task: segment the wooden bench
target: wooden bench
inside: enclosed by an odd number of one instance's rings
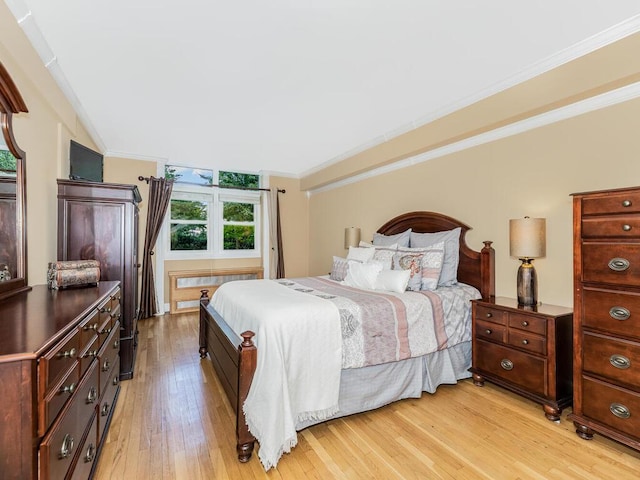
[[[185,270],[168,272],[170,283],[170,314],[176,313],[197,312],[199,309],[199,302],[201,295],[201,290],[205,289],[209,290],[209,297],[211,297],[216,289],[223,283],[233,280],[256,279],[263,279],[263,267],[242,267],[240,268],[210,269],[204,270]]]

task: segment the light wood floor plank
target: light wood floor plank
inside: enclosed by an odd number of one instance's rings
[[[198,319],[196,313],[156,317],[139,322],[139,342],[134,379],[122,382],[120,395],[95,474],[95,480],[198,479],[320,479],[449,479],[490,480],[586,479],[617,480],[636,479],[640,470],[640,453],[599,435],[591,441],[580,440],[563,411],[561,422],[547,421],[539,405],[489,383],[481,388],[466,380],[452,386],[441,386],[434,395],[425,394],[419,399],[407,399],[374,411],[334,420],[308,428],[299,433],[297,446],[280,460],[277,468],[265,473],[257,457],[257,450],[248,464],[238,463],[235,451],[235,417],[208,358],[201,361],[198,352]]]

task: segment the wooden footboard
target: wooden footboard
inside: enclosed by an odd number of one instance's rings
[[[236,413],[236,430],[238,459],[242,462],[247,462],[250,458],[254,449],[255,439],[248,430],[243,410],[243,405],[247,397],[256,367],[257,355],[257,350],[252,340],[255,332],[247,331],[238,336],[215,310],[206,308],[209,303],[208,290],[201,290],[200,307],[200,320],[199,331],[200,357],[204,358],[209,355],[219,379],[232,406]]]

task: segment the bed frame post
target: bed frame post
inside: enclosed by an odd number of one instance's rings
[[[206,317],[201,307],[199,317],[199,353],[201,358],[205,358],[208,352],[207,345],[207,326]],[[201,292],[200,303],[205,306],[209,304],[208,290],[204,288]]]
[[[246,421],[243,406],[248,395],[256,367],[257,355],[257,349],[252,340],[255,334],[251,331],[246,331],[241,334],[243,340],[238,347],[239,360],[238,371],[238,390],[236,410],[237,413],[236,418],[237,452],[239,461],[244,463],[250,460],[254,447],[255,438],[249,431]]]
[[[481,291],[482,295],[485,300],[495,297],[495,251],[492,246],[493,241],[483,241],[484,245],[481,251]]]

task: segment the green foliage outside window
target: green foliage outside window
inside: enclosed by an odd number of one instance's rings
[[[0,171],[5,172],[16,172],[16,158],[12,155],[10,151],[6,150],[0,150]]]
[[[259,188],[259,182],[260,176],[256,174],[249,174],[224,171],[219,172],[218,184],[222,186],[252,188]]]
[[[224,221],[233,222],[254,222],[254,205],[250,203],[224,202],[223,205],[223,217]]]
[[[207,203],[198,201],[184,200],[175,200],[171,200],[171,220],[200,220],[207,221]]]
[[[207,229],[206,225],[176,224],[171,224],[171,231],[170,235],[171,239],[171,250],[207,250]]]
[[[232,225],[224,225],[224,250],[251,250],[255,248],[254,230],[254,226]]]

